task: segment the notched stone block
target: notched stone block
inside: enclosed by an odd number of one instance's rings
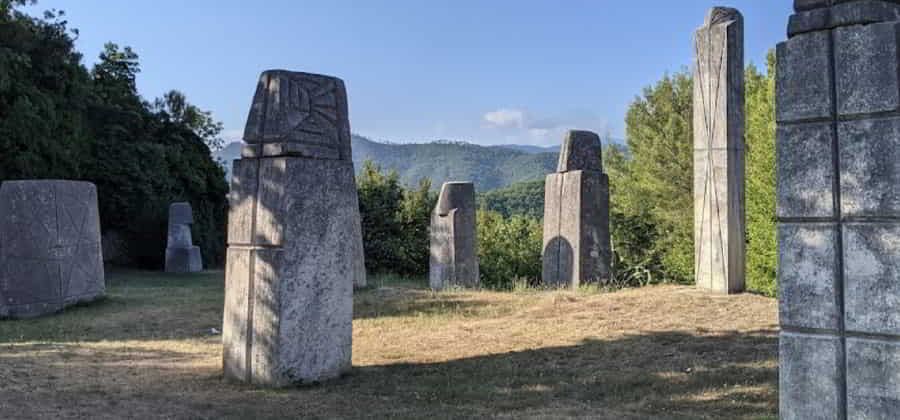
[[[779,417],[783,420],[841,420],[841,407],[845,401],[842,392],[842,381],[843,347],[839,337],[819,336],[782,332],[779,341]]]
[[[796,36],[777,45],[776,97],[776,117],[778,122],[786,122],[831,117],[833,105],[831,47],[830,37],[827,32],[817,32]]]
[[[476,209],[474,184],[470,182],[449,182],[443,184],[438,201],[431,217],[430,242],[429,283],[432,289],[439,290],[454,286],[474,288],[480,286],[480,278],[477,252]]]
[[[895,419],[900,411],[900,342],[886,342],[873,339],[847,338],[847,419]]]
[[[779,286],[779,317],[781,325],[800,328],[838,329],[841,323],[840,300],[840,289],[838,285],[837,224],[783,223],[778,226],[779,257],[777,275]]]
[[[588,170],[601,171],[602,167],[602,145],[599,136],[595,133],[587,131],[572,130],[568,132],[563,142],[562,149],[559,156],[559,160],[557,172],[559,173],[578,170]]]
[[[835,58],[838,109],[839,115],[865,114],[897,110],[900,105],[900,87],[898,83],[898,33],[899,24],[892,22],[839,28],[834,30]]]
[[[833,161],[834,130],[830,122],[795,125],[779,125],[776,133],[777,143],[777,200],[776,213],[778,217],[830,217],[834,215],[834,199],[833,192],[835,171]]]
[[[900,223],[846,223],[844,227],[843,241],[844,245],[845,317],[846,330],[867,333],[900,335],[900,280]]]
[[[350,134],[346,90],[343,81],[334,77],[308,73],[279,70],[268,70],[261,75],[245,128],[244,139],[248,144],[269,143],[294,144],[290,146],[263,147],[261,151],[265,156],[280,156],[289,155],[328,159],[350,160]]]
[[[888,22],[900,19],[900,6],[896,0],[835,0],[832,5],[815,8],[811,7],[800,10],[789,18],[788,33],[789,37],[808,32],[830,30],[835,28],[856,25],[865,25],[882,22]]]
[[[900,118],[894,117],[882,119],[871,119],[839,123],[838,132],[840,149],[841,193],[842,212],[844,216],[871,216],[875,217],[900,216]]]

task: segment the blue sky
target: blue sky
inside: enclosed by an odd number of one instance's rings
[[[123,1],[95,0],[40,0],[35,10],[64,9],[71,27],[81,30],[77,45],[88,65],[94,62],[105,41],[132,46],[141,57],[142,71],[137,82],[142,95],[152,99],[173,88],[185,92],[191,102],[210,111],[226,125],[226,139],[239,139],[259,72],[272,67],[329,74],[343,78],[348,86],[352,131],[374,138],[402,142],[448,139],[487,144],[557,145],[565,128],[581,128],[624,137],[624,116],[628,105],[642,89],[665,74],[690,67],[693,30],[702,24],[706,10],[716,4],[740,8],[745,17],[746,61],[762,64],[765,52],[784,38],[791,0],[731,0],[726,3],[709,0],[517,0],[327,0],[307,1],[185,0]]]

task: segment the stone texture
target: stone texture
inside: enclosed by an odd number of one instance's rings
[[[900,193],[900,166],[896,150],[900,144],[900,97],[898,32],[900,1],[848,0],[794,2],[798,12],[789,23],[789,39],[779,45],[776,83],[778,184],[780,320],[782,331],[780,401],[781,418],[895,419],[900,415],[900,314]]]
[[[780,151],[776,154],[777,168],[777,201],[776,212],[779,217],[831,217],[835,213],[833,187],[835,176],[833,163],[832,145],[834,141],[834,130],[831,123],[825,122],[778,127],[776,136]]]
[[[352,314],[352,287],[366,285],[357,194],[349,146],[349,126],[343,81],[326,76],[278,71],[263,72],[248,119],[245,140],[265,152],[234,161],[229,219],[225,307],[223,324],[223,367],[227,378],[264,386],[278,387],[313,383],[337,377],[351,368]],[[302,148],[311,145],[322,146],[317,152],[294,153],[295,144]]]
[[[721,293],[740,293],[744,288],[745,257],[744,162],[744,141],[743,18],[736,9],[713,8],[708,14],[704,25],[695,34],[696,63],[694,69],[694,135],[695,279],[698,287]]]
[[[778,228],[778,242],[782,250],[779,254],[778,273],[780,299],[779,317],[781,325],[802,328],[836,329],[840,328],[841,318],[837,250],[837,225],[824,223],[818,224],[803,223],[791,224],[783,223]]]
[[[900,117],[842,122],[837,126],[840,140],[840,157],[841,209],[845,216],[900,216]]]
[[[896,419],[900,409],[900,343],[894,341],[888,342],[873,339],[847,338],[847,419]]]
[[[193,245],[190,225],[193,224],[193,215],[190,203],[180,202],[171,204],[169,210],[168,233],[165,264],[165,271],[172,273],[188,273],[199,272],[203,269],[201,253],[199,247]]]
[[[432,214],[430,233],[430,260],[429,283],[433,290],[442,290],[452,286],[476,288],[480,285],[479,265],[477,256],[476,211],[474,184],[470,182],[448,182],[443,184],[437,204]]]
[[[839,338],[786,332],[782,332],[779,341],[779,416],[781,420],[843,419],[844,396],[842,392],[844,379],[839,366],[844,357],[844,350]]]
[[[563,143],[560,159],[559,172],[547,176],[545,186],[545,204],[543,234],[543,256],[542,279],[544,284],[560,287],[576,287],[580,284],[606,282],[611,279],[611,250],[609,224],[609,185],[608,176],[602,172],[601,145],[598,135],[587,132],[570,132]]]
[[[93,184],[85,182],[48,180],[44,181],[4,181],[0,187],[0,318],[26,318],[57,312],[70,305],[94,300],[105,295],[105,284],[96,189]]]

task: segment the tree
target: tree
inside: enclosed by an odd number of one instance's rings
[[[154,110],[164,118],[169,120],[176,124],[184,126],[190,129],[204,141],[211,150],[221,149],[225,141],[219,136],[223,130],[223,124],[214,119],[211,112],[202,110],[189,102],[184,94],[175,89],[164,94],[163,98],[156,98],[153,105]]]

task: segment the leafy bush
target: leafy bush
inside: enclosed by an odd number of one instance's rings
[[[514,216],[506,218],[499,213],[481,209],[477,214],[478,253],[482,287],[497,289],[512,289],[517,281],[524,281],[534,285],[540,281],[542,266],[541,252],[542,248],[542,226],[539,220],[524,216]]]

